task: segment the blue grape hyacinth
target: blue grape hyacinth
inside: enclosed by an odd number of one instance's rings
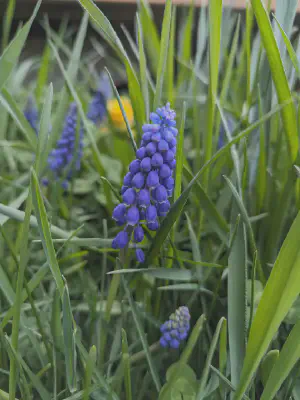
[[[81,161],[83,150],[83,130],[82,125],[80,125],[79,140],[77,144],[76,141],[76,137],[78,122],[78,115],[76,103],[72,103],[69,108],[68,114],[67,114],[61,138],[57,141],[56,148],[52,150],[48,158],[48,163],[49,169],[53,172],[55,180],[65,178],[63,182],[63,186],[65,189],[74,172],[80,170]],[[77,148],[74,147],[77,145]]]
[[[111,85],[107,76],[103,75],[100,79],[100,82],[97,90],[94,94],[90,102],[87,114],[88,119],[92,121],[95,125],[99,125],[104,119],[107,113],[106,104],[108,99],[111,97],[112,93]]]
[[[150,114],[151,124],[145,124],[143,127],[143,134],[140,148],[136,152],[136,159],[131,162],[129,166],[129,172],[125,175],[121,192],[122,196],[123,202],[116,207],[113,212],[113,217],[120,226],[125,225],[125,229],[118,233],[112,244],[112,248],[121,249],[127,246],[133,235],[133,241],[135,244],[141,242],[144,237],[144,232],[143,225],[147,225],[148,229],[155,231],[159,228],[159,217],[164,217],[168,213],[170,206],[168,198],[172,196],[174,187],[174,181],[173,174],[176,164],[176,137],[178,132],[175,119],[176,113],[170,107],[169,102],[166,106],[159,108],[154,112]],[[136,257],[139,262],[144,262],[144,252],[140,249],[136,249]]]
[[[29,96],[24,110],[24,115],[27,120],[37,135],[38,133],[38,112],[33,96]]]
[[[168,347],[176,349],[179,348],[181,342],[187,338],[190,328],[190,314],[188,308],[185,306],[181,306],[174,313],[170,315],[169,319],[161,325],[160,329],[162,336],[160,339],[160,345],[165,348]]]

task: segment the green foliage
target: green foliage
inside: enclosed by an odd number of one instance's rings
[[[275,19],[271,20],[261,0],[248,1],[245,16],[223,7],[221,0],[211,0],[208,8],[198,9],[193,1],[187,8],[177,7],[167,0],[161,27],[157,25],[150,5],[144,0],[137,3],[136,37],[125,31],[131,50],[121,40],[108,19],[92,0],[77,0],[85,11],[75,35],[67,20],[63,20],[58,31],[52,30],[46,17],[43,23],[47,38],[42,53],[28,60],[20,57],[40,5],[38,1],[32,16],[16,33],[11,31],[16,2],[9,0],[3,17],[0,65],[0,361],[0,399],[48,399],[59,400],[94,399],[181,400],[300,399],[299,363],[300,305],[300,219],[299,98],[296,81],[300,77],[299,54],[299,32],[293,28],[297,0],[277,0]],[[120,252],[112,248],[112,241],[119,229],[111,217],[113,208],[120,200],[122,181],[142,137],[142,125],[149,122],[150,113],[169,101],[177,114],[177,141],[175,187],[170,210],[156,232],[147,231],[141,246],[147,255],[143,265],[137,265],[132,244]],[[81,166],[65,191],[53,178],[46,187],[43,178],[49,173],[47,160],[61,134],[66,114],[72,100],[76,103],[84,134],[84,146]],[[107,67],[104,71],[112,88],[112,96],[124,125],[119,129],[109,113],[97,127],[86,117],[92,90],[98,86],[98,62],[103,56]],[[161,324],[181,305],[189,306],[191,317],[189,335],[178,350],[162,348],[159,342]],[[38,136],[23,112],[29,94],[33,94],[38,110]],[[134,121],[115,82],[126,77]]]

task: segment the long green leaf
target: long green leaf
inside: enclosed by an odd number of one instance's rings
[[[158,65],[156,80],[156,87],[153,107],[154,111],[161,103],[161,99],[164,79],[165,73],[164,75],[168,54],[168,46],[170,35],[171,22],[172,12],[172,0],[166,0],[162,30],[161,39],[160,51],[160,55]]]
[[[39,0],[29,21],[25,24],[23,28],[18,31],[18,32],[7,48],[4,51],[0,58],[0,91],[11,74],[14,67],[18,60],[22,50],[25,43],[33,22],[39,9],[42,0]]]
[[[33,201],[34,208],[38,225],[38,227],[44,250],[49,265],[59,291],[61,296],[63,295],[64,285],[63,281],[57,260],[51,236],[51,233],[45,207],[43,201],[36,173],[32,169],[31,175],[32,179],[31,182],[31,186]]]
[[[25,217],[22,234],[22,245],[20,251],[20,259],[16,290],[16,294],[14,306],[13,324],[12,331],[11,345],[15,352],[18,352],[19,332],[20,326],[20,322],[22,299],[22,292],[24,281],[25,270],[27,265],[29,255],[28,248],[28,241],[30,225],[30,218],[32,207],[32,195],[30,190],[27,199],[26,206]],[[14,358],[12,359],[10,364],[9,387],[9,400],[15,400],[16,387],[17,381],[17,365]]]
[[[300,290],[299,282],[300,276],[300,250],[299,246],[300,224],[300,211],[293,223],[291,228],[282,246],[264,290],[255,315],[250,331],[248,344],[240,382],[236,393],[235,400],[240,400],[245,392],[257,367],[279,327],[284,317],[299,294]]]
[[[283,104],[292,98],[292,95],[288,83],[277,43],[273,32],[271,23],[267,12],[261,0],[251,0],[253,9],[261,35],[263,44],[268,58],[273,80],[275,85],[279,103]],[[291,160],[293,163],[298,153],[298,140],[296,114],[294,104],[292,102],[282,109],[282,116],[284,128],[288,144]]]
[[[294,366],[300,358],[300,345],[299,341],[300,329],[300,321],[298,321],[291,331],[271,371],[263,392],[261,396],[261,400],[269,400],[273,399],[280,387],[284,381],[288,376]]]
[[[244,225],[242,221],[237,221],[237,226],[234,235],[228,261],[228,325],[229,345],[231,380],[232,385],[237,387],[245,355],[246,331],[246,317],[245,313],[246,309],[246,278],[245,274],[246,268],[246,256],[247,252],[246,235]]]
[[[130,305],[130,309],[132,313],[134,322],[140,338],[143,348],[145,352],[149,368],[155,387],[159,394],[161,387],[159,376],[155,365],[153,361],[152,356],[149,350],[149,346],[138,314],[136,308],[136,307],[129,289],[124,277],[122,277],[122,281],[124,289]]]
[[[0,93],[0,101],[5,109],[6,109],[20,129],[25,138],[28,142],[32,149],[35,150],[37,142],[36,134],[20,109],[11,94],[4,87]]]
[[[70,301],[68,288],[66,283],[63,290],[62,301],[63,330],[64,343],[64,347],[65,361],[67,381],[68,387],[71,393],[74,393],[76,390],[76,358],[75,333],[73,327],[73,318],[72,314]]]
[[[221,27],[222,15],[222,0],[211,0],[209,3],[209,78],[210,76],[207,108],[207,131],[205,137],[204,161],[205,163],[211,159],[213,152],[213,133],[215,110],[215,104],[217,95],[218,87],[219,64],[220,58]],[[204,175],[204,188],[205,190],[208,184],[209,173],[207,169]]]
[[[38,144],[36,152],[35,169],[38,176],[42,173],[45,165],[46,165],[47,159],[48,154],[46,153],[47,149],[48,138],[51,121],[51,109],[53,97],[53,89],[52,84],[50,84],[46,94],[45,99],[44,105],[41,117],[39,134],[38,137]]]

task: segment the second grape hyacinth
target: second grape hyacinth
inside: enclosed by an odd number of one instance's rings
[[[121,204],[117,205],[113,212],[113,217],[120,226],[125,225],[124,229],[118,233],[112,243],[112,248],[119,249],[125,248],[132,239],[134,244],[142,242],[144,235],[143,225],[147,225],[148,229],[155,231],[159,228],[159,217],[164,217],[168,213],[170,206],[168,198],[172,196],[174,187],[174,181],[173,174],[176,164],[176,137],[178,133],[175,120],[176,114],[171,108],[168,102],[167,105],[158,109],[150,115],[151,124],[145,124],[143,127],[143,134],[140,148],[136,152],[136,159],[129,164],[129,172],[125,175],[121,192],[123,201]],[[144,262],[145,257],[142,249],[136,248],[136,258],[140,262]]]

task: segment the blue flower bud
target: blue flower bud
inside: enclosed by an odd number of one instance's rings
[[[122,195],[127,191],[129,187],[127,186],[122,186],[121,189],[121,193]]]
[[[146,183],[148,187],[152,188],[157,186],[159,183],[159,177],[157,172],[155,171],[150,171],[147,177]]]
[[[149,142],[151,143],[148,143],[146,147],[146,151],[149,156],[151,156],[156,152],[157,148],[156,144],[153,142]]]
[[[147,222],[155,222],[157,217],[157,210],[155,206],[150,204],[146,210],[146,218]]]
[[[143,159],[145,157],[146,153],[146,148],[144,147],[140,147],[136,152],[136,157],[139,159]]]
[[[132,188],[128,188],[124,193],[122,197],[123,197],[123,199],[124,203],[130,205],[134,203],[136,199],[136,191]]]
[[[160,203],[161,202],[165,202],[167,200],[168,196],[166,188],[162,185],[158,185],[160,186],[157,186],[152,195],[156,201]]]
[[[165,217],[168,212],[170,208],[170,203],[168,200],[162,203],[159,203],[157,206],[157,212],[159,217]]]
[[[164,179],[170,177],[172,173],[171,169],[167,164],[163,164],[160,169],[159,174],[160,177]]]
[[[143,228],[139,225],[134,229],[134,241],[138,243],[143,241],[144,237],[144,232]]]
[[[140,162],[141,164],[140,160],[135,160],[131,162],[129,166],[129,169],[132,174],[137,174],[135,173],[139,172],[140,168]]]
[[[159,226],[159,225],[158,221],[154,221],[156,222],[151,222],[147,223],[147,226],[149,230],[154,231],[158,230]]]
[[[174,158],[174,154],[172,150],[167,150],[169,151],[164,152],[163,156],[163,160],[167,162],[172,161]]]
[[[169,150],[169,146],[168,144],[165,140],[161,140],[158,144],[158,150],[164,152],[162,151],[166,151]]]
[[[127,212],[127,217],[126,215],[128,225],[132,225],[132,226],[136,225],[139,221],[139,219],[140,217],[138,208],[135,206],[133,206],[129,208]]]
[[[174,168],[175,170],[176,164],[176,160],[174,159],[168,163],[170,168],[173,170]]]
[[[161,127],[160,124],[144,124],[142,128],[143,132],[149,132],[154,133],[160,130]]]
[[[128,231],[120,231],[112,242],[112,248],[117,249],[122,249],[126,247],[129,241],[129,236],[127,232]]]
[[[122,203],[118,205],[117,205],[113,211],[113,213],[112,217],[117,221],[122,220],[125,216],[127,209],[126,205]]]
[[[150,114],[150,120],[155,124],[159,124],[161,121],[159,114],[158,116],[157,113],[153,112],[151,113]]]
[[[152,134],[151,132],[147,132],[142,135],[142,139],[144,142],[148,142],[151,138]]]
[[[149,172],[151,169],[151,161],[150,157],[146,157],[142,159],[141,164],[141,169],[146,172]]]
[[[159,142],[161,139],[161,134],[158,132],[154,134],[152,134],[151,139],[153,142]]]
[[[163,162],[163,156],[159,153],[158,152],[154,154],[151,159],[151,163],[153,167],[158,167],[162,166]]]
[[[137,175],[136,173],[132,179],[132,186],[138,189],[140,189],[144,186],[144,182],[145,180],[144,176],[142,172],[138,172]]]
[[[123,181],[123,185],[128,187],[129,186],[131,185],[132,177],[133,177],[132,173],[128,172],[125,176]]]
[[[163,180],[162,184],[167,188],[165,189],[172,190],[173,190],[175,183],[174,179],[171,177],[168,178]]]
[[[144,253],[142,249],[136,249],[136,257],[138,262],[143,263],[145,261],[145,257]]]
[[[170,143],[170,148],[174,148],[172,147],[176,146],[177,141],[175,140],[177,139],[173,138]]]
[[[150,203],[150,194],[148,190],[146,189],[141,189],[138,194],[138,205],[141,207],[147,207]]]

